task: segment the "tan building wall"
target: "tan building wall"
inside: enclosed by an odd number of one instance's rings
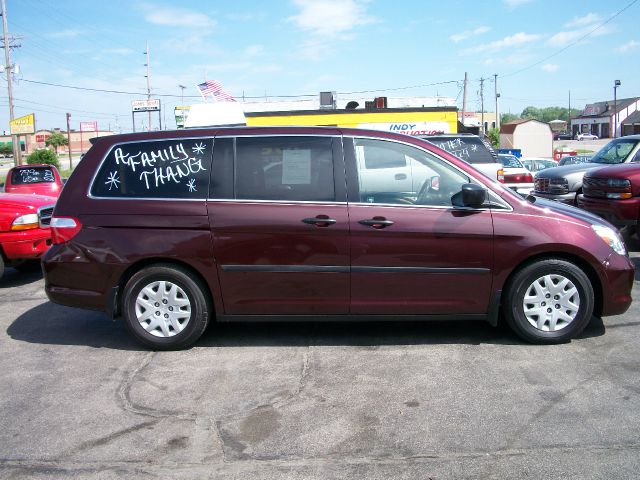
[[[513,133],[500,133],[500,147],[506,149],[520,149],[523,157],[535,157],[552,158],[553,154],[553,138],[551,130],[548,124],[540,122],[534,120],[530,120],[513,126]]]

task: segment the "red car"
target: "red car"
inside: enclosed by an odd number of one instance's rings
[[[63,187],[63,183],[59,173],[55,166],[43,164],[37,164],[33,165],[22,165],[11,168],[8,173],[5,184],[5,192],[10,193],[33,194],[44,195],[54,197],[58,197]]]
[[[6,266],[12,266],[19,269],[26,268],[33,268],[36,263],[48,249],[51,244],[51,234],[49,226],[50,221],[56,199],[51,197],[36,195],[29,195],[0,193],[0,279]]]
[[[356,320],[483,320],[496,325],[501,314],[516,333],[531,343],[564,343],[580,333],[593,316],[622,314],[629,308],[635,272],[619,233],[596,215],[555,202],[520,196],[464,161],[426,141],[392,133],[329,127],[246,127],[136,133],[98,138],[62,191],[51,222],[53,245],[43,260],[46,294],[55,303],[105,311],[112,317],[122,317],[134,338],[155,349],[176,349],[193,345],[211,321]]]
[[[615,165],[588,171],[583,178],[583,194],[578,196],[578,206],[604,218],[617,227],[637,227],[640,221],[640,163],[629,163],[620,165]]]

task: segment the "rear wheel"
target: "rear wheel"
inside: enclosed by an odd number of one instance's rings
[[[1,279],[4,273],[5,267],[5,265],[3,257],[0,251],[0,279]]]
[[[525,340],[533,343],[552,344],[565,342],[579,335],[590,321],[594,306],[594,295],[593,288],[586,274],[576,264],[560,259],[548,259],[535,262],[523,268],[515,274],[508,287],[505,304],[505,316],[508,324],[516,334]]]
[[[138,341],[157,350],[171,350],[189,347],[198,340],[208,325],[211,308],[208,293],[203,284],[185,269],[171,265],[155,265],[143,269],[132,276],[125,286],[123,300],[123,315],[128,329]]]

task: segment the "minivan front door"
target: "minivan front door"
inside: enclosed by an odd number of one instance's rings
[[[396,142],[362,138],[344,139],[349,190],[349,213],[351,229],[351,314],[406,315],[442,315],[487,314],[491,287],[493,260],[493,228],[490,210],[458,210],[451,205],[451,196],[459,190],[461,185],[472,181],[464,173],[431,154],[412,146]],[[366,164],[366,156],[371,153],[378,158],[384,154],[390,157],[402,156],[425,167],[423,172],[413,169],[420,178],[421,186],[412,192],[396,191],[394,179],[391,175],[387,187],[374,192],[367,184],[367,174],[357,167]]]
[[[349,230],[343,160],[340,136],[260,136],[215,138],[210,198],[208,209],[225,315],[278,315],[347,314],[349,307]]]

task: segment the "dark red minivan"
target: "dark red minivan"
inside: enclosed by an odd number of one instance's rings
[[[122,317],[135,338],[155,349],[181,349],[195,343],[210,321],[267,321],[365,318],[371,320],[474,319],[497,323],[500,312],[519,337],[535,343],[559,343],[579,335],[593,315],[619,315],[629,308],[635,269],[617,232],[596,215],[554,202],[519,196],[448,153],[420,139],[388,133],[352,129],[313,127],[249,128],[245,127],[130,134],[99,138],[72,175],[60,195],[51,223],[53,244],[44,261],[47,295],[55,303],[105,311],[112,317]]]

